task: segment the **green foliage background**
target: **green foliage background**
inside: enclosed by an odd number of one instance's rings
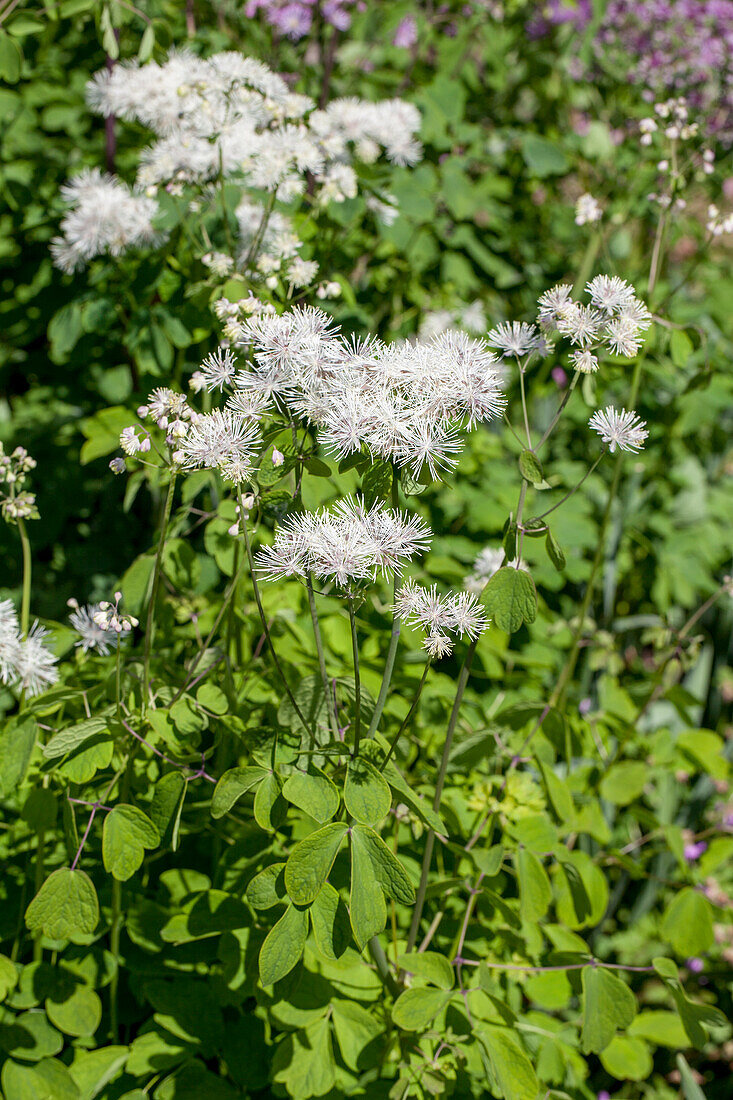
[[[0,786],[4,807],[0,983],[6,994],[0,1026],[4,1099],[93,1097],[168,1100],[246,1096],[399,1096],[594,1097],[604,1089],[626,1100],[726,1100],[730,1087],[732,837],[721,824],[730,778],[731,600],[718,599],[682,646],[676,632],[731,571],[733,492],[730,244],[704,244],[705,195],[699,190],[670,228],[655,325],[647,342],[637,409],[651,430],[643,455],[627,457],[614,507],[602,524],[613,467],[602,465],[551,524],[568,564],[554,569],[542,540],[526,539],[523,552],[539,594],[536,618],[511,634],[492,629],[479,642],[440,811],[448,842],[439,845],[428,889],[428,914],[444,914],[428,951],[403,959],[435,780],[462,654],[435,669],[385,790],[371,779],[360,810],[340,762],[322,758],[309,790],[298,792],[289,748],[303,730],[263,655],[252,592],[243,585],[233,615],[238,662],[229,678],[218,672],[176,699],[182,665],[212,624],[236,565],[227,531],[235,512],[213,479],[188,480],[166,552],[155,658],[161,693],[145,738],[188,767],[174,770],[141,748],[111,811],[96,814],[80,869],[68,870],[90,814],[65,796],[99,801],[130,746],[114,712],[114,667],[100,658],[68,657],[62,684],[17,713],[11,691],[1,691]],[[220,295],[170,212],[170,242],[156,254],[97,260],[73,278],[53,269],[48,250],[63,211],[59,187],[78,167],[105,163],[105,125],[85,107],[84,85],[112,49],[106,17],[118,27],[120,56],[133,56],[152,25],[155,55],[186,41],[201,54],[234,47],[299,76],[298,88],[318,98],[323,82],[323,47],[283,42],[238,3],[195,4],[193,37],[180,3],[141,3],[142,13],[92,0],[66,0],[45,10],[21,4],[2,23],[0,121],[0,439],[31,451],[42,522],[33,525],[34,614],[56,626],[57,647],[71,651],[65,600],[106,599],[119,582],[127,611],[142,615],[162,494],[153,478],[112,479],[106,466],[130,413],[154,385],[182,385],[219,338],[210,303]],[[392,46],[393,30],[414,4],[367,5],[338,44],[329,95],[405,96],[422,110],[425,160],[386,179],[402,213],[389,228],[369,220],[361,197],[329,209],[311,246],[345,288],[332,311],[344,330],[399,338],[414,334],[426,312],[481,300],[490,322],[530,318],[538,295],[556,282],[582,283],[597,270],[619,273],[643,295],[655,225],[646,197],[655,175],[624,128],[647,111],[634,89],[605,76],[590,84],[568,78],[569,38],[527,39],[528,4],[506,4],[504,20],[456,5],[432,23],[418,7],[419,45],[412,53]],[[483,546],[498,544],[517,495],[519,446],[507,430],[492,427],[471,434],[456,475],[411,500],[435,531],[426,579],[459,586]],[[295,845],[321,829],[338,840],[341,793],[350,816],[361,822],[362,841],[337,849],[329,883],[342,895],[381,874],[391,887],[357,899],[367,932],[386,912],[388,950],[414,978],[403,992],[389,987],[340,924],[344,902],[327,893],[308,919],[297,905]],[[627,398],[632,367],[619,361],[577,393],[544,460],[549,489],[529,490],[538,512],[585,473],[589,411]],[[307,600],[289,584],[265,593],[279,652],[302,707],[322,718]],[[524,743],[561,673],[599,544],[599,578],[576,674],[521,761]],[[380,687],[388,593],[359,611],[365,718]],[[330,674],[353,696],[348,622],[337,599],[326,599],[321,624]],[[419,640],[407,633],[386,713],[386,742],[400,726],[421,675]],[[362,472],[329,465],[303,481],[303,503],[312,508],[366,483]],[[548,360],[531,380],[532,417],[546,425],[561,395]],[[20,596],[20,556],[13,528],[0,530],[0,595]],[[602,237],[574,224],[573,199],[589,190],[607,206]],[[115,168],[130,180],[144,133],[117,125]],[[261,485],[268,528],[288,503],[286,482]],[[686,829],[709,842],[698,861],[684,858]],[[470,919],[461,953],[482,966],[450,966],[468,908]],[[731,156],[720,149],[712,186],[722,187]],[[464,847],[487,813],[493,818],[479,845]],[[44,847],[46,885],[33,868],[39,836]],[[202,755],[218,784],[213,797],[198,769]],[[196,493],[206,521],[194,529],[189,510]],[[377,825],[389,847],[386,857],[368,830]]]

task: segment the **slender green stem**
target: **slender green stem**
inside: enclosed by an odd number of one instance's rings
[[[553,512],[560,507],[577,492],[596,468],[608,449],[604,447],[591,467],[586,472],[578,483],[570,490],[553,506],[538,516],[532,518],[542,519]]]
[[[112,904],[110,938],[110,951],[115,961],[110,982],[110,1030],[112,1042],[116,1042],[119,1035],[118,1010],[118,997],[120,966],[120,939],[123,920],[122,897],[122,883],[113,877],[112,886]],[[134,747],[127,758],[122,779],[120,794],[121,803],[125,803],[129,795]],[[112,787],[113,783],[108,786],[103,798],[108,794]]]
[[[390,639],[381,686],[369,727],[367,737],[372,738],[376,731],[384,709],[389,691],[394,668],[401,629],[401,619],[394,609]],[[393,474],[391,500],[393,509],[398,508],[398,496],[399,480],[396,466],[393,466]],[[393,601],[395,606],[403,582],[400,573],[394,572]]]
[[[354,599],[348,599],[348,605],[352,647],[355,697],[354,702],[354,745],[353,754],[354,758],[358,757],[360,744],[361,724],[361,693],[360,670],[359,653],[354,604]]]
[[[149,673],[150,659],[154,637],[155,612],[161,572],[162,557],[168,531],[174,495],[176,475],[171,471],[167,490],[154,566],[151,593],[147,615],[144,648],[143,671],[143,688],[141,706],[141,711],[144,716],[149,700]]]
[[[118,637],[118,643],[116,647],[116,668],[115,685],[116,689],[115,694],[117,719],[120,719],[121,715],[121,647],[120,640]]]
[[[554,429],[564,410],[577,384],[580,373],[576,371],[574,374],[570,384],[566,389],[557,411],[553,419],[540,440],[536,448],[536,453],[540,450]]]
[[[524,423],[527,441],[527,446],[530,451],[532,450],[532,442],[529,424],[528,412],[525,387],[524,375],[525,371],[520,363],[519,367],[520,387],[522,407]]]
[[[368,948],[383,983],[388,990],[393,996],[397,996],[399,992],[399,988],[390,970],[389,964],[385,953],[378,938],[375,936],[368,943]]]
[[[329,721],[334,739],[338,740],[338,727],[334,708],[331,697],[323,645],[313,587],[312,575],[308,572],[306,579],[309,606],[312,622],[320,673],[325,696],[326,705]]]
[[[467,652],[460,672],[456,694],[450,717],[437,778],[433,806],[435,813],[439,811],[443,787],[447,772],[452,744],[459,713],[469,676],[478,641],[476,638],[471,643]],[[407,944],[407,953],[413,949],[416,941],[425,900],[428,879],[435,837],[435,833],[431,828],[427,834],[419,884]]]
[[[432,662],[432,658],[429,658],[424,667],[421,679],[412,703],[406,716],[401,724],[390,745],[384,760],[378,770],[384,771],[394,752],[401,736],[405,729],[408,725],[418,705]]]
[[[315,732],[306,719],[291,690],[273,644],[269,626],[265,615],[258,583],[245,516],[246,512],[241,490],[239,494],[240,514],[240,523],[243,536],[255,599],[264,634],[272,657],[275,668],[282,682],[289,700],[305,730],[309,735],[313,746],[316,740]]]
[[[28,633],[30,614],[31,580],[32,574],[32,561],[31,548],[24,520],[18,517],[17,524],[22,547],[23,567],[22,594],[20,626],[22,636]]]
[[[583,289],[589,278],[592,269],[595,263],[602,240],[602,232],[599,228],[590,237],[587,243],[578,274],[572,292],[572,297],[576,298]]]

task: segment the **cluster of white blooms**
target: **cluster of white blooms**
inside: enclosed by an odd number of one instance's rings
[[[0,604],[0,679],[4,684],[13,685],[30,696],[35,696],[59,679],[56,664],[58,659],[44,642],[50,633],[36,622],[25,636],[20,630],[16,612],[10,600],[2,600]]]
[[[137,415],[142,420],[150,419],[165,435],[165,442],[169,448],[180,448],[183,439],[200,417],[188,404],[185,395],[164,387],[157,387],[150,394],[146,404],[137,407]],[[152,436],[150,431],[142,425],[135,425],[124,428],[120,435],[120,446],[124,453],[131,457],[149,452],[152,445]],[[122,473],[126,469],[124,459],[118,457],[111,460],[110,469],[115,473]]]
[[[97,620],[103,614],[106,618],[105,609],[101,603],[81,606],[76,599],[71,599],[66,602],[72,609],[69,619],[73,627],[80,636],[75,645],[85,652],[93,650],[105,656],[119,644],[119,632],[101,625]]]
[[[603,210],[599,202],[589,193],[584,193],[576,200],[575,209],[575,223],[579,226],[596,223],[602,218]]]
[[[254,261],[256,273],[264,279],[267,286],[272,287],[277,285],[279,274],[292,288],[301,288],[313,283],[318,272],[318,264],[314,261],[305,260],[299,254],[303,243],[294,231],[291,218],[277,211],[268,212],[268,207],[245,196],[236,209],[239,230],[240,248],[237,263],[242,270],[247,270]]]
[[[597,352],[601,349],[629,357],[635,355],[643,342],[643,333],[651,325],[651,315],[643,302],[636,297],[633,287],[618,277],[598,275],[585,286],[591,300],[588,306],[572,299],[572,286],[560,284],[543,293],[539,299],[537,323],[504,323],[491,330],[487,338],[489,343],[499,351],[503,358],[523,359],[532,355],[545,356],[552,346],[551,337],[555,334],[568,339],[573,347],[570,357],[574,370],[583,373],[594,373],[598,368]]]
[[[401,589],[395,601],[395,614],[409,624],[427,631],[422,645],[432,658],[440,658],[450,655],[455,643],[451,635],[476,639],[486,628],[488,623],[484,610],[473,592],[463,592],[441,596],[434,585],[428,589],[409,579]]]
[[[400,99],[369,102],[354,98],[337,99],[321,110],[310,97],[292,93],[284,80],[261,61],[231,51],[202,59],[186,51],[173,51],[164,63],[129,61],[101,71],[86,86],[89,107],[104,116],[139,122],[153,132],[157,139],[141,153],[135,191],[96,170],[84,172],[64,188],[63,197],[71,205],[52,248],[56,264],[69,273],[101,254],[119,255],[128,248],[157,241],[153,220],[159,208],[155,197],[160,187],[181,196],[188,184],[204,189],[191,200],[191,209],[199,209],[207,195],[214,202],[212,182],[225,178],[286,203],[309,191],[319,206],[355,197],[359,186],[354,163],[374,163],[382,154],[394,165],[413,165],[421,159],[422,148],[417,138],[421,119],[416,107]],[[291,287],[306,286],[316,277],[312,262],[296,256],[300,244],[285,218],[278,224],[269,203],[264,221],[274,221],[259,272],[272,282],[281,267],[286,267]],[[247,235],[256,205],[245,196],[245,209],[236,212],[243,231],[239,258],[209,251],[204,262],[214,274],[225,277],[235,260],[252,264],[258,255]],[[393,199],[368,196],[375,214],[387,220],[397,215]]]
[[[250,417],[228,408],[222,410],[216,409],[208,414],[198,415],[178,444],[172,458],[185,469],[197,469],[201,468],[218,470],[224,478],[237,484],[250,480],[254,472],[256,454],[261,441],[259,429]]]
[[[651,145],[655,134],[660,133],[672,141],[688,141],[698,134],[699,128],[697,122],[689,122],[689,109],[685,97],[676,97],[654,104],[654,117],[644,117],[639,124],[639,129],[641,134],[640,143],[645,146]]]
[[[420,518],[376,505],[368,510],[362,500],[346,498],[335,505],[333,511],[297,514],[277,529],[274,543],[260,550],[257,555],[257,565],[268,581],[292,577],[303,577],[309,574],[341,586],[375,579],[379,573],[399,572],[415,555],[424,552],[429,542],[430,530]]]
[[[35,494],[23,489],[28,473],[36,467],[36,462],[23,447],[17,446],[10,455],[5,453],[2,443],[0,441],[0,513],[6,522],[13,523],[19,519],[38,519]]]
[[[93,257],[105,254],[118,256],[130,248],[155,244],[162,238],[152,224],[158,208],[154,199],[133,192],[121,181],[103,173],[97,169],[86,169],[61,188],[62,197],[70,208],[61,221],[61,235],[52,240],[51,249],[55,264],[63,271],[71,273],[87,264]]]
[[[419,328],[418,335],[420,339],[425,340],[451,329],[464,330],[474,335],[485,333],[488,326],[483,303],[478,299],[469,304],[451,309],[442,309],[426,311],[423,316]]]
[[[479,596],[493,575],[504,565],[516,568],[526,569],[526,563],[522,561],[505,561],[505,555],[502,548],[485,547],[477,556],[474,562],[471,573],[466,576],[464,582],[467,591]]]
[[[132,615],[120,613],[119,605],[123,594],[119,591],[114,593],[115,597],[114,604],[108,601],[101,601],[92,615],[93,623],[100,629],[108,634],[120,635],[129,632],[138,625],[138,619]]]
[[[455,463],[462,446],[460,431],[499,415],[505,406],[496,361],[485,343],[460,332],[447,331],[424,342],[385,344],[377,339],[345,340],[326,313],[311,307],[298,307],[282,315],[261,312],[244,319],[232,318],[224,328],[228,340],[236,346],[253,349],[253,363],[235,375],[228,407],[239,415],[253,402],[274,401],[291,415],[303,417],[318,427],[320,441],[328,452],[342,458],[365,448],[374,458],[389,459],[417,476],[426,468],[434,479]]]
[[[614,453],[617,449],[636,453],[641,449],[648,434],[646,430],[646,423],[641,420],[634,411],[618,410],[609,405],[605,410],[598,410],[591,417],[589,421],[589,427],[600,435],[602,441],[608,445],[610,452]]]

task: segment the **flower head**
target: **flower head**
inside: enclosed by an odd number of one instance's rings
[[[588,426],[599,434],[604,443],[609,444],[609,450],[613,453],[618,449],[635,453],[639,451],[648,435],[645,424],[634,411],[618,410],[609,405],[605,410],[598,410],[591,416]]]

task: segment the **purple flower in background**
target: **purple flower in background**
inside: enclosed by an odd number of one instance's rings
[[[601,1090],[597,1095],[597,1100],[611,1100],[610,1093],[606,1090]]]
[[[261,11],[268,23],[276,29],[279,33],[296,41],[308,34],[312,27],[318,0],[247,0],[245,11],[246,15],[251,18]],[[354,0],[323,0],[320,10],[322,18],[337,30],[346,30],[351,25],[351,15],[349,9],[354,4]]]
[[[397,27],[393,39],[393,45],[401,48],[410,49],[416,44],[418,36],[417,27],[417,23],[413,15],[407,15],[401,21]]]
[[[684,847],[684,857],[686,861],[693,862],[699,859],[707,849],[707,842],[703,841],[687,843]]]
[[[568,380],[565,372],[562,367],[558,366],[552,369],[551,375],[553,380],[559,388],[565,388]]]
[[[594,39],[593,47],[598,67],[619,79],[641,86],[645,99],[652,100],[682,95],[687,98],[693,120],[702,122],[724,140],[733,141],[733,0],[609,0]],[[592,12],[590,0],[551,0],[542,6],[541,13],[528,24],[528,33],[535,38],[546,34],[552,27],[570,23],[578,33],[589,25]]]
[[[537,38],[541,37],[548,33],[552,26],[571,24],[576,31],[583,31],[592,18],[592,0],[547,0],[549,1],[539,6],[539,12],[528,22],[527,29],[530,37]]]
[[[689,971],[696,974],[701,972],[704,968],[704,963],[703,959],[697,957],[693,957],[686,960],[686,966]]]

